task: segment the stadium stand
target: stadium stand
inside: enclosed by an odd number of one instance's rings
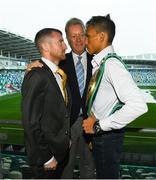
[[[8,96],[11,94],[18,94],[20,91],[26,65],[30,60],[35,59],[40,57],[39,53],[37,49],[32,41],[21,36],[2,30],[0,30],[0,99],[2,96],[1,108],[1,112],[4,113],[9,114],[13,117],[12,118],[8,120],[2,119],[4,118],[1,113],[0,122],[0,156],[1,156],[1,149],[4,150],[10,150],[9,153],[14,153],[13,158],[14,156],[13,160],[17,158],[17,152],[24,151],[23,146],[21,148],[18,144],[18,142],[15,142],[17,144],[12,144],[6,145],[4,144],[9,142],[8,141],[9,138],[11,140],[9,143],[14,143],[15,139],[18,141],[20,135],[19,134],[15,137],[13,137],[13,133],[9,134],[9,132],[12,132],[12,129],[16,129],[15,127],[13,128],[12,125],[16,126],[16,124],[21,124],[21,121],[12,121],[14,118],[10,113],[11,109],[19,110],[18,115],[20,112],[20,107],[13,107],[16,105],[21,103],[19,103],[20,99],[16,102],[12,99],[13,104],[11,105],[7,103],[12,96]],[[23,174],[19,171],[15,171],[17,170],[11,168],[16,166],[14,162],[11,167],[11,165],[12,159],[8,157],[10,155],[7,155],[7,158],[2,157],[3,158],[0,157],[0,160],[2,160],[0,164],[0,179],[7,177],[8,178],[12,179],[16,178],[17,179],[21,179]],[[2,129],[7,129],[8,127],[8,131],[4,130]],[[2,97],[5,97],[5,104],[4,102],[4,98]],[[14,139],[13,142],[11,139]],[[9,123],[10,120],[11,120],[11,122]]]
[[[20,90],[24,75],[25,68],[27,63],[31,60],[37,58],[39,58],[39,53],[37,49],[32,41],[21,36],[2,30],[0,30],[0,96],[17,92],[21,91]]]
[[[32,172],[28,164],[27,165],[27,160],[25,156],[21,155],[7,154],[2,154],[2,166],[3,178],[6,179],[32,179]],[[120,178],[123,179],[155,179],[156,177],[156,168],[154,167],[146,166],[142,166],[132,165],[122,164],[120,167],[120,171],[121,173]],[[77,164],[74,170],[74,179],[78,179],[79,178],[78,159],[77,157]]]
[[[156,86],[156,69],[152,68],[152,69],[141,68],[143,69],[131,69],[129,70],[134,80],[138,85],[139,86]]]
[[[124,62],[127,64],[128,69],[130,72],[134,80],[137,84],[139,86],[156,86],[156,55],[154,54],[149,55],[144,54],[146,55],[140,55],[132,57],[133,56],[123,57]]]
[[[23,81],[24,73],[26,72],[19,70],[0,70],[0,96],[12,93],[15,93],[20,91],[22,82]]]

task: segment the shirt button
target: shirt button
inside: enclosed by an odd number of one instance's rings
[[[65,116],[67,119],[69,117],[67,113]]]
[[[67,132],[66,130],[65,135],[68,135],[68,131]]]

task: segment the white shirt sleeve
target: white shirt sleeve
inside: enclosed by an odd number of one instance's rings
[[[43,164],[46,165],[50,163],[55,159],[54,156],[50,159],[50,160]]]
[[[118,110],[114,113],[104,119],[100,119],[100,123],[99,121],[101,127],[104,131],[108,131],[114,129],[120,129],[122,128],[134,120],[138,117],[146,112],[147,112],[147,106],[143,98],[139,88],[137,86],[131,76],[122,63],[118,61],[113,60],[111,61],[106,62],[106,65],[104,74],[106,79],[112,86],[118,97],[120,101],[124,103],[124,104],[120,110]]]

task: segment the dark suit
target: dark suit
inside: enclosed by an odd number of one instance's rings
[[[80,158],[79,162],[80,178],[85,178],[92,179],[94,174],[94,166],[92,154],[90,151],[86,140],[88,139],[87,135],[84,134],[82,128],[82,120],[86,118],[87,118],[86,99],[87,91],[90,79],[92,75],[92,66],[91,64],[92,56],[87,53],[87,65],[86,80],[84,92],[82,98],[81,98],[78,84],[76,72],[72,52],[66,54],[66,59],[65,61],[61,61],[60,67],[64,70],[67,75],[68,79],[68,83],[70,88],[72,99],[71,120],[71,134],[72,144],[70,152],[69,162],[65,168],[62,178],[66,178],[70,179],[73,178],[73,171],[75,164],[77,153],[78,153]],[[82,107],[82,113],[80,117],[80,110]]]
[[[62,164],[69,151],[70,131],[70,109],[71,103],[68,89],[67,87],[68,97],[68,106],[66,106],[60,89],[54,76],[52,72],[48,66],[42,61],[40,62],[44,64],[43,68],[35,68],[26,75],[23,82],[22,87],[22,119],[24,128],[25,138],[25,143],[28,157],[28,161],[30,165],[36,168],[42,168],[44,164],[54,156],[58,163],[58,170],[61,163]],[[55,174],[58,171],[56,170],[50,178],[55,178],[59,177]],[[49,178],[46,176],[38,175],[37,179],[38,178]]]
[[[85,105],[86,103],[86,99],[87,91],[90,79],[92,75],[92,66],[91,64],[92,56],[87,53],[87,74],[85,87],[83,95],[83,97],[81,98],[79,90],[77,78],[75,68],[73,59],[72,52],[66,54],[66,59],[65,61],[61,61],[60,66],[65,72],[67,75],[68,79],[68,83],[70,88],[72,98],[72,102],[71,119],[71,125],[76,121],[79,115],[80,109],[81,108],[82,108],[83,114],[82,113],[84,120],[87,116],[87,110]]]

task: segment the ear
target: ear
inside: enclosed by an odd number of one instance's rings
[[[100,41],[103,42],[108,42],[108,34],[105,32],[101,32],[100,35]]]
[[[45,42],[41,44],[41,47],[43,51],[48,52],[49,50],[49,48],[48,43]]]

